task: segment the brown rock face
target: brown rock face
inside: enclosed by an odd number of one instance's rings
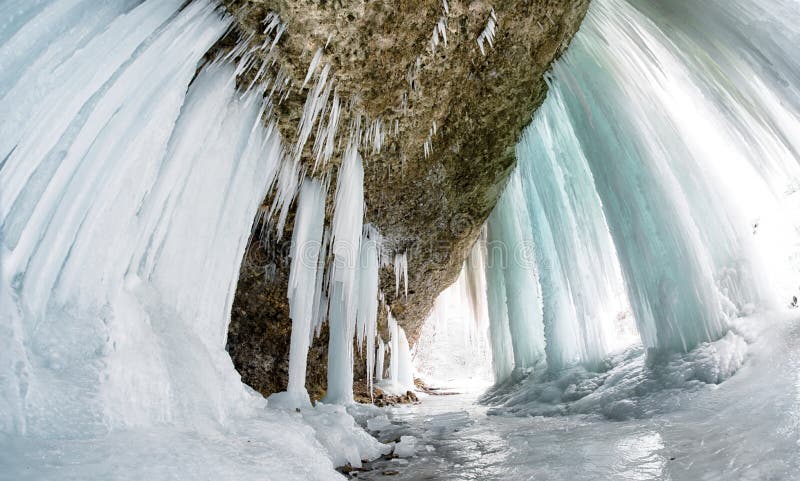
[[[328,162],[314,170],[312,175],[334,175],[346,138],[355,131],[364,131],[380,122],[381,149],[360,148],[364,160],[366,219],[384,235],[386,253],[408,253],[409,296],[395,296],[393,268],[382,269],[381,286],[389,306],[413,344],[437,295],[455,280],[472,244],[496,202],[515,163],[514,148],[520,133],[547,94],[544,74],[574,35],[587,9],[589,0],[499,0],[495,1],[387,0],[292,1],[288,0],[222,0],[236,20],[236,29],[219,46],[223,50],[245,37],[255,45],[264,43],[264,19],[275,13],[286,26],[264,69],[258,62],[240,76],[242,85],[261,80],[259,71],[289,79],[287,94],[273,104],[279,128],[286,142],[293,148],[309,91],[315,88],[317,75],[303,85],[313,57],[322,48],[321,65],[330,64],[331,88],[342,104],[337,150]],[[245,382],[266,394],[285,388],[290,326],[286,296],[288,265],[285,250],[253,243],[243,264],[227,346]],[[325,340],[317,339],[309,355],[309,392],[319,391],[324,380]],[[301,160],[312,172],[314,133],[300,151]],[[487,36],[489,22],[497,23],[493,38]]]

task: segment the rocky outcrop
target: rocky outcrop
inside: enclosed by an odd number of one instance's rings
[[[496,1],[388,0],[291,1],[285,0],[222,0],[236,20],[236,27],[217,48],[224,53],[243,38],[257,46],[270,39],[263,33],[266,19],[279,18],[285,28],[273,49],[239,76],[242,86],[261,81],[260,76],[283,79],[289,87],[274,107],[278,126],[284,139],[297,139],[306,100],[316,80],[305,82],[311,61],[321,52],[320,64],[329,64],[331,89],[342,104],[338,136],[358,133],[381,137],[380,148],[364,148],[366,221],[380,229],[387,254],[407,253],[409,281],[408,295],[395,296],[393,267],[387,266],[381,271],[381,286],[388,304],[413,343],[436,296],[453,281],[514,166],[514,147],[521,131],[546,96],[545,72],[575,33],[588,7],[588,0],[500,0]],[[230,328],[229,350],[245,381],[265,393],[284,388],[290,324],[285,297],[288,266],[283,252],[270,242],[260,244],[255,240],[243,265]],[[319,163],[312,147],[314,131],[309,141],[295,150],[310,173],[334,176],[341,152],[337,150],[327,162]],[[309,387],[311,392],[324,374],[324,345],[318,339],[309,356]]]

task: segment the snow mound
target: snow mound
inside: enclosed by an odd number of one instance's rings
[[[641,346],[632,347],[619,354],[606,358],[606,369],[601,372],[591,372],[581,366],[573,366],[554,373],[535,370],[531,374],[518,373],[506,382],[493,388],[482,398],[482,402],[494,406],[488,413],[534,416],[556,416],[572,414],[597,414],[613,420],[649,417],[657,413],[678,409],[686,397],[697,391],[721,383],[735,374],[745,361],[748,350],[748,343],[743,335],[731,330],[719,340],[702,344],[688,353],[647,354]]]
[[[391,446],[379,442],[360,427],[346,410],[344,406],[319,403],[312,409],[301,409],[302,419],[316,431],[316,438],[325,448],[331,460],[335,466],[349,465],[358,468],[362,466],[362,460],[370,461],[390,452]]]

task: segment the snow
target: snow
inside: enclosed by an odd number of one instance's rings
[[[483,398],[484,402],[495,407],[490,411],[494,414],[533,415],[552,416],[574,414],[598,414],[613,420],[648,417],[672,409],[674,394],[692,392],[711,384],[718,384],[733,376],[744,363],[748,350],[748,344],[742,335],[730,331],[719,340],[702,344],[688,353],[673,353],[647,357],[641,346],[634,346],[621,353],[609,357],[603,372],[592,372],[580,366],[565,369],[557,373],[543,373],[520,380],[509,381],[490,390]],[[740,320],[737,322],[752,322],[752,320]]]
[[[393,454],[401,458],[414,456],[418,448],[417,443],[417,439],[413,436],[401,436],[400,442],[395,445],[394,448]]]
[[[645,411],[646,404],[635,400],[633,409],[624,399],[608,409],[608,414],[536,415],[489,415],[486,407],[475,403],[475,394],[429,397],[420,405],[395,407],[387,410],[390,426],[383,427],[378,436],[385,441],[413,435],[419,446],[433,446],[432,452],[421,452],[407,465],[399,467],[384,461],[374,462],[372,474],[392,466],[400,472],[396,475],[384,477],[376,474],[367,478],[409,480],[439,478],[446,472],[449,479],[468,479],[479,473],[480,479],[616,480],[779,479],[797,479],[800,463],[797,453],[800,446],[800,391],[798,387],[800,319],[796,313],[755,317],[738,321],[735,328],[743,337],[750,339],[745,363],[734,376],[719,385],[694,380],[694,386],[650,392],[653,410]]]
[[[302,416],[304,421],[314,428],[316,438],[326,449],[334,465],[339,466],[349,465],[353,467],[362,467],[361,460],[373,460],[392,451],[392,445],[379,443],[356,423],[353,417],[340,405],[326,405],[321,403],[316,405],[314,409],[302,410]]]

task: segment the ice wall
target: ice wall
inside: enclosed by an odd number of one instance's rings
[[[655,22],[633,7],[659,3],[612,0],[595,4],[574,46],[554,70],[553,89],[561,92],[569,119],[588,161],[619,257],[630,301],[645,347],[666,350],[689,350],[700,342],[718,339],[727,328],[728,320],[757,306],[774,307],[774,297],[762,263],[752,247],[752,209],[745,208],[741,192],[746,192],[753,206],[769,195],[764,180],[776,180],[772,175],[762,176],[765,166],[775,163],[790,170],[790,144],[776,132],[763,129],[777,121],[769,107],[754,105],[741,94],[761,76],[756,70],[727,65],[726,56],[716,56],[711,46],[720,44],[713,30],[687,28],[680,16],[659,17],[653,14]],[[718,9],[704,10],[710,21],[718,22],[751,1],[715,3]],[[759,51],[772,46],[745,39],[749,28],[740,30],[739,40],[732,44]],[[671,37],[685,39],[676,44]]]
[[[519,166],[489,223],[490,241],[519,244],[520,234],[501,227],[500,220],[529,227],[535,261],[530,271],[537,274],[542,296],[527,299],[529,325],[540,323],[535,307],[542,305],[548,367],[556,369],[577,362],[589,367],[598,366],[620,337],[620,322],[629,302],[644,347],[658,351],[688,351],[703,342],[721,338],[734,317],[777,306],[773,281],[782,268],[766,261],[758,231],[760,217],[778,209],[786,193],[796,190],[798,175],[798,56],[791,50],[798,13],[791,2],[715,1],[705,2],[638,0],[596,0],[568,52],[553,66],[549,96],[516,148]],[[509,276],[500,276],[490,264],[487,272],[495,351],[532,342],[502,326],[513,325],[513,311],[518,299],[508,295]],[[495,352],[498,378],[509,371],[508,361]]]
[[[270,103],[259,90],[236,90],[237,67],[227,58],[211,62],[203,58],[231,24],[215,1],[152,0],[136,1],[37,0],[0,2],[0,223],[0,439],[3,473],[15,479],[162,479],[202,475],[222,479],[333,479],[333,463],[356,465],[385,453],[386,448],[358,427],[341,406],[322,406],[299,413],[267,409],[263,398],[242,384],[224,347],[241,262],[254,218],[278,219],[278,231],[299,188],[301,194],[295,223],[289,298],[293,329],[290,391],[309,408],[304,386],[305,355],[314,327],[319,326],[326,308],[323,275],[329,235],[323,229],[327,182],[308,179],[287,152],[268,112]],[[349,218],[334,225],[334,245],[362,237],[359,190],[345,195]],[[355,301],[355,265],[346,266],[333,277]],[[275,192],[273,205],[261,205],[270,188]],[[245,439],[260,451],[258,457],[242,445]]]
[[[545,326],[543,322],[539,281],[534,254],[533,234],[528,213],[528,207],[522,195],[520,179],[514,175],[487,222],[487,274],[490,305],[502,304],[489,312],[494,321],[507,322],[510,340],[504,340],[505,328],[501,327],[491,334],[495,350],[507,349],[510,341],[514,367],[524,369],[545,361],[545,330],[551,342],[558,342],[552,334],[552,326]],[[498,360],[500,371],[509,370]]]
[[[498,382],[505,380],[510,376],[514,368],[514,362],[511,333],[510,334],[505,279],[503,268],[493,266],[502,266],[503,260],[503,249],[497,249],[487,250],[486,263],[487,261],[486,276],[488,313],[490,321],[490,338],[494,379]],[[486,239],[482,237],[479,242],[486,243]],[[538,298],[531,301],[538,303]]]
[[[627,309],[619,264],[587,161],[573,130],[567,120],[560,92],[554,89],[517,146],[518,170],[524,201],[527,205],[535,247],[533,253],[539,268],[545,324],[549,329],[547,352],[548,366],[556,369],[577,362],[591,368],[599,367],[611,348],[620,347],[620,337],[614,324],[615,318]]]
[[[0,426],[4,432],[72,434],[111,427],[203,418],[222,421],[247,397],[224,347],[230,306],[251,221],[278,164],[276,131],[258,127],[262,105],[257,95],[240,96],[233,90],[233,68],[218,66],[208,68],[192,81],[202,56],[229,26],[210,2],[152,1],[143,3],[111,2],[84,16],[87,5],[76,2],[40,2],[24,20],[25,8],[12,14],[3,34],[2,73],[12,61],[15,75],[3,79],[0,185],[0,223],[2,227],[2,330]]]

